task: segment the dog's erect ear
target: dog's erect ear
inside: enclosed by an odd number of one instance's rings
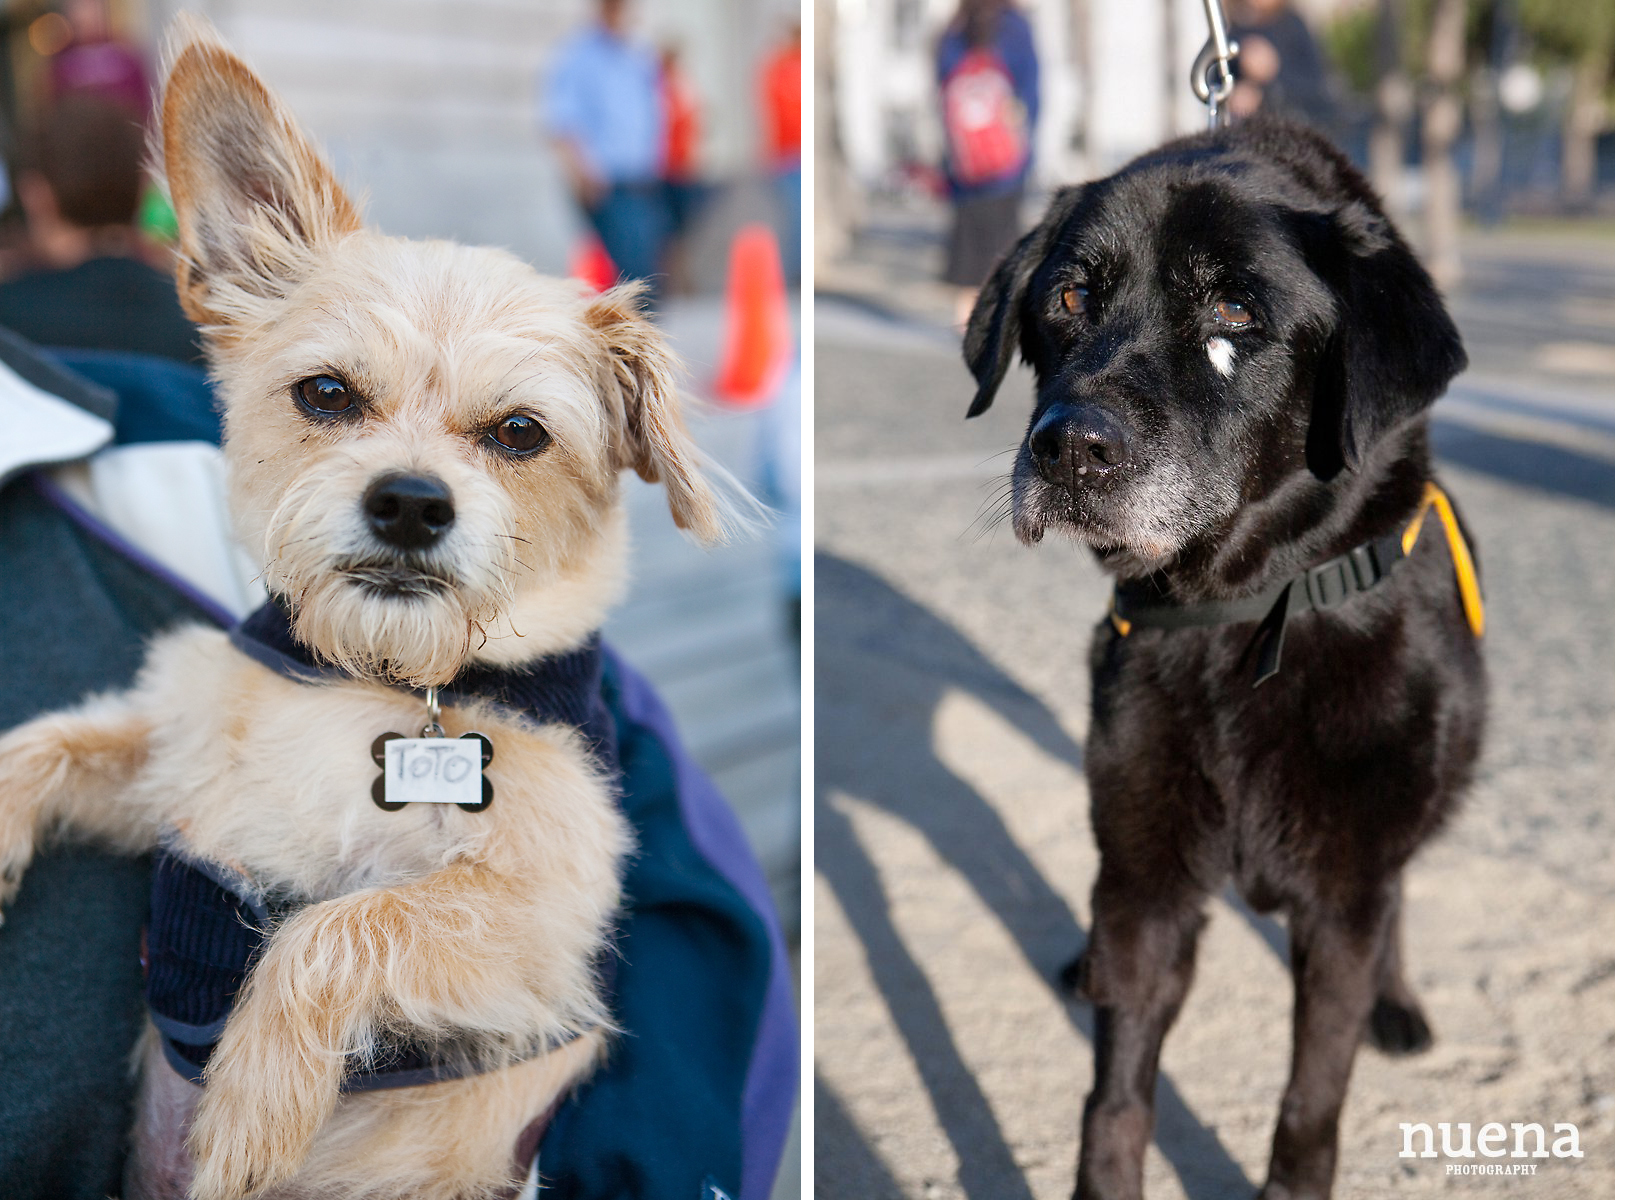
[[[1370,195],[1365,194],[1334,213],[1302,219],[1308,260],[1336,297],[1337,317],[1318,361],[1311,423],[1307,440],[1308,465],[1318,477],[1328,479],[1344,467],[1355,471],[1363,455],[1390,429],[1433,403],[1467,363],[1460,337],[1431,278]]]
[[[618,466],[632,468],[645,482],[662,482],[675,524],[707,544],[723,538],[720,506],[682,421],[682,405],[676,385],[677,358],[660,331],[635,308],[635,300],[642,285],[631,282],[594,298],[584,316],[602,348],[611,374]]]
[[[175,22],[170,33],[174,52],[162,99],[159,124],[165,172],[179,223],[178,288],[184,312],[197,323],[231,327],[253,316],[247,302],[284,296],[316,267],[318,250],[359,226],[359,218],[337,181],[305,138],[291,113],[201,20],[184,15]]]
[[[974,418],[990,407],[1015,353],[1022,348],[1021,311],[1027,286],[1075,204],[1079,188],[1059,189],[1039,225],[1021,239],[997,265],[983,286],[969,318],[963,342],[964,358],[977,383],[977,391],[966,417]]]

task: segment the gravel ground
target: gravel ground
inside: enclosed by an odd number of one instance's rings
[[[1071,1193],[1081,1103],[1090,1081],[1089,1014],[1064,1000],[1051,980],[1082,943],[1095,860],[1077,762],[1086,719],[1085,646],[1109,587],[1083,552],[1058,542],[1027,550],[990,518],[1029,404],[1029,378],[1014,378],[986,418],[962,422],[971,387],[950,335],[881,283],[873,303],[820,301],[816,337],[816,1194],[822,1200],[1061,1198]],[[1558,1198],[1613,1194],[1613,440],[1609,245],[1477,240],[1462,312],[1476,369],[1438,410],[1439,473],[1478,538],[1486,587],[1493,716],[1478,782],[1458,820],[1409,869],[1405,934],[1411,977],[1429,1012],[1438,1044],[1416,1059],[1360,1055],[1343,1120],[1339,1198],[1476,1194]],[[1290,995],[1282,928],[1227,896],[1211,900],[1194,989],[1166,1045],[1146,1191],[1154,1198],[1249,1198],[1262,1178],[1288,1061]],[[1399,1159],[1398,1123],[1517,1122],[1577,1125],[1585,1158],[1538,1160],[1535,1178],[1447,1177],[1447,1159]],[[1532,339],[1528,322],[1551,310],[1546,343]]]

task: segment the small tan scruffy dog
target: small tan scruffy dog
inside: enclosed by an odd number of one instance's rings
[[[38,841],[60,830],[137,853],[156,849],[220,882],[247,911],[274,914],[197,1087],[151,1025],[127,1196],[484,1197],[515,1194],[526,1171],[516,1143],[599,1060],[610,1026],[598,977],[630,838],[591,742],[567,724],[543,723],[489,699],[446,697],[445,727],[483,734],[488,793],[467,792],[469,812],[450,802],[384,804],[384,731],[414,740],[435,715],[425,696],[467,670],[507,674],[588,647],[623,584],[627,540],[619,477],[625,467],[664,485],[677,524],[707,543],[721,536],[720,506],[681,424],[670,352],[625,287],[591,299],[573,282],[543,278],[505,252],[391,238],[367,229],[286,108],[201,24],[179,28],[161,114],[164,164],[181,229],[177,279],[185,311],[204,328],[224,419],[233,512],[241,539],[261,551],[267,583],[290,612],[290,634],[322,668],[319,681],[273,671],[219,631],[190,627],[157,640],[133,689],[32,721],[0,739],[0,902],[11,900]],[[351,1091],[345,1078],[368,1058],[411,1048],[462,1068],[423,1085]]]

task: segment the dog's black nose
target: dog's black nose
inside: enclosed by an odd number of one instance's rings
[[[1128,437],[1121,423],[1106,410],[1093,406],[1071,407],[1056,403],[1035,423],[1030,436],[1030,450],[1040,475],[1049,482],[1074,485],[1098,481],[1108,471],[1126,461],[1129,456]]]
[[[399,549],[418,550],[432,545],[442,537],[456,519],[450,490],[441,480],[425,475],[402,474],[381,478],[366,491],[362,503],[370,526],[381,540]]]

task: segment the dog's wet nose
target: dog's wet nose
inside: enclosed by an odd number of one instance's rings
[[[1129,458],[1128,437],[1121,423],[1104,409],[1086,406],[1079,408],[1055,404],[1037,421],[1030,436],[1030,449],[1040,475],[1051,483],[1081,483],[1099,478]]]
[[[450,489],[440,480],[426,475],[401,474],[386,477],[373,484],[363,496],[363,507],[374,533],[383,541],[399,549],[414,550],[426,548],[439,540],[453,523],[456,517]]]

